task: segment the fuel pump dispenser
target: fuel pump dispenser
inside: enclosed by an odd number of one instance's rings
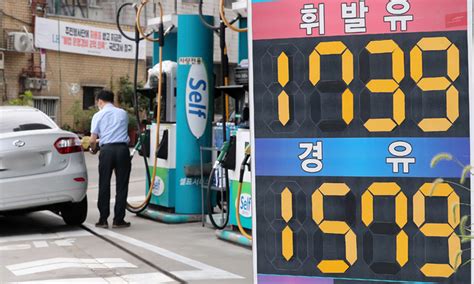
[[[163,61],[162,66],[163,86],[164,94],[161,101],[162,108],[160,130],[159,128],[160,146],[156,149],[156,138],[157,124],[155,122],[147,126],[150,136],[149,153],[156,153],[158,158],[155,182],[152,188],[152,194],[150,204],[164,207],[165,208],[174,208],[175,200],[175,187],[176,165],[176,87],[177,63],[172,61]],[[157,65],[148,71],[149,76],[145,88],[156,89],[158,84],[157,77],[159,71]],[[148,193],[150,187],[147,182],[146,193]],[[151,164],[151,157],[148,155],[149,164]]]
[[[176,122],[176,97],[177,87],[176,83],[177,71],[177,64],[175,61],[167,60],[162,62],[162,83],[163,95],[161,99],[161,120],[165,122]],[[139,89],[139,92],[154,91],[158,88],[159,63],[152,68],[148,70],[148,79],[143,89]]]
[[[144,39],[155,42],[154,61],[157,65],[149,71],[147,87],[139,92],[150,98],[151,111],[157,109],[153,116],[156,119],[147,125],[149,143],[142,142],[144,135],[140,135],[140,143],[143,148],[141,152],[145,157],[147,177],[146,199],[142,205],[136,206],[129,205],[128,209],[143,216],[164,222],[175,223],[195,221],[200,220],[203,207],[201,180],[202,172],[200,165],[211,162],[211,153],[200,153],[201,147],[210,147],[212,134],[211,126],[214,115],[213,32],[219,31],[220,38],[223,84],[217,88],[223,99],[223,141],[227,140],[226,130],[229,117],[229,97],[236,99],[236,114],[239,113],[239,100],[244,103],[249,100],[245,98],[245,86],[239,85],[229,86],[229,70],[225,37],[225,27],[242,32],[246,28],[236,28],[231,25],[238,20],[240,16],[229,23],[225,18],[222,0],[220,4],[221,25],[213,28],[210,24],[201,24],[212,22],[212,17],[200,15],[164,15],[160,4],[160,18],[150,20],[148,25],[153,27],[156,37],[152,38],[153,32],[147,34],[140,25],[140,13],[148,1],[142,0],[140,5],[134,6],[137,12],[136,29],[136,43]],[[227,225],[231,208],[229,174],[225,167],[225,192],[226,196],[224,205],[227,209],[227,217],[223,226]],[[246,131],[240,131],[238,144],[245,143]],[[243,207],[241,213],[248,215],[249,207]],[[154,102],[152,93],[158,94]],[[242,120],[235,115],[235,122]],[[241,44],[247,54],[246,45]],[[139,106],[135,95],[135,106]],[[166,36],[167,45],[163,45]],[[117,21],[120,30],[118,14]],[[240,200],[240,196],[234,198]],[[246,22],[242,20],[241,25]]]
[[[249,151],[250,147],[250,131],[248,126],[248,51],[246,11],[247,5],[247,1],[238,1],[233,4],[233,10],[241,16],[238,23],[240,27],[235,27],[232,22],[227,21],[225,16],[223,2],[224,1],[220,0],[220,17],[227,27],[234,31],[239,32],[239,65],[235,70],[235,80],[237,85],[232,89],[237,90],[240,85],[243,92],[236,104],[235,117],[237,129],[235,136],[235,166],[228,170],[229,182],[229,196],[230,212],[229,221],[230,229],[224,230],[217,230],[216,235],[222,239],[246,246],[252,246],[251,236],[252,222],[252,200],[251,175],[249,163],[250,155]]]
[[[166,26],[167,21],[171,22],[175,28],[167,36],[167,44],[173,48],[164,48],[162,57],[170,60],[162,62],[163,78],[163,98],[160,103],[164,112],[161,116],[160,126],[158,131],[156,121],[147,126],[150,134],[149,153],[149,161],[154,159],[154,155],[158,156],[156,174],[153,186],[147,186],[146,195],[151,190],[150,205],[139,215],[167,223],[177,223],[197,221],[201,220],[202,203],[201,194],[201,184],[199,168],[200,162],[200,146],[209,147],[211,143],[211,125],[214,114],[213,103],[214,84],[213,79],[213,39],[212,32],[202,26],[198,15],[168,15],[163,17]],[[156,83],[156,79],[158,64],[149,71],[148,87],[153,88]],[[156,148],[156,134],[159,130],[160,143]],[[204,155],[205,162],[210,162],[210,155]],[[160,20],[152,19],[148,24],[153,25]]]
[[[221,53],[221,85],[216,87],[217,92],[215,96],[220,95],[222,100],[222,119],[214,130],[220,129],[223,135],[218,135],[221,139],[214,137],[215,144],[213,146],[220,151],[219,157],[223,157],[222,152],[231,151],[224,155],[226,160],[235,155],[233,148],[235,149],[235,140],[231,137],[233,134],[229,132],[235,125],[239,111],[239,102],[244,98],[245,90],[245,86],[241,85],[229,85],[230,81],[229,72],[229,62],[227,54],[226,33],[226,28],[237,30],[232,25],[243,18],[240,14],[230,22],[225,19],[224,6],[224,1],[220,0],[219,4],[220,10],[220,21],[219,25],[215,26],[205,19],[203,15],[203,0],[199,0],[199,13],[202,25],[219,36],[219,40]],[[208,219],[214,228],[221,230],[226,228],[228,224],[230,215],[230,193],[229,170],[235,170],[230,166],[228,161],[215,163],[210,175],[208,185]],[[221,196],[221,200],[217,207],[220,208],[221,214],[213,212],[215,207],[211,206],[212,198],[210,190],[214,182],[218,184],[215,188],[216,193]],[[230,112],[230,98],[235,99],[235,111],[234,122],[226,123],[231,119]],[[216,221],[215,215],[221,215],[220,222]],[[218,177],[213,176],[217,173]],[[215,130],[214,134],[218,134]]]
[[[159,56],[160,54],[159,64],[158,87],[156,91],[156,101],[160,102],[162,95],[162,49],[164,45],[164,39],[166,35],[173,27],[169,27],[165,32],[163,21],[163,7],[159,1],[158,6],[160,11],[159,24],[157,30],[157,39],[150,39],[151,33],[145,33],[142,28],[140,22],[141,12],[149,0],[142,0],[140,4],[132,3],[123,3],[117,11],[116,20],[117,27],[122,36],[130,40],[135,42],[136,47],[134,77],[134,90],[133,103],[137,120],[137,128],[139,140],[136,146],[136,149],[140,147],[140,151],[143,153],[143,146],[147,135],[142,133],[142,125],[140,121],[138,98],[138,51],[140,42],[144,40],[157,42],[159,45]],[[133,39],[123,32],[120,22],[121,11],[128,6],[132,7],[135,11],[135,35]],[[146,209],[150,202],[151,194],[147,194],[144,201],[137,205],[127,202],[127,210],[132,213],[139,213]],[[144,161],[146,169],[146,176],[149,184],[153,184],[155,179],[155,174],[157,167],[157,159],[153,158],[153,173],[151,176],[148,167],[148,160],[144,156]],[[156,120],[159,128],[161,108],[161,104],[157,102],[156,107]],[[137,152],[133,149],[131,157]],[[157,139],[156,143],[159,144]],[[150,100],[150,105],[152,104]]]
[[[237,229],[238,225],[238,217],[243,228],[251,230],[252,226],[252,201],[251,178],[251,173],[248,167],[244,169],[244,174],[242,180],[240,178],[240,174],[242,166],[242,162],[245,160],[247,147],[250,145],[250,129],[240,128],[237,130],[236,141],[236,165],[235,170],[229,170],[231,204],[230,209],[230,217],[229,224]],[[240,182],[242,187],[240,197],[238,193]],[[239,209],[239,215],[237,215],[237,209]]]

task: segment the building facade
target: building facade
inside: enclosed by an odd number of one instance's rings
[[[100,0],[1,0],[0,5],[0,61],[3,56],[3,69],[0,63],[0,104],[7,104],[9,100],[16,98],[26,91],[32,91],[34,100],[34,106],[42,110],[55,120],[61,126],[71,126],[75,123],[71,109],[78,104],[85,110],[93,106],[95,93],[103,88],[117,89],[120,78],[128,76],[132,81],[134,69],[134,59],[130,59],[87,55],[60,49],[42,49],[31,46],[22,46],[27,52],[19,52],[14,45],[13,33],[31,33],[35,37],[39,30],[35,25],[37,17],[59,21],[63,24],[76,24],[85,25],[99,29],[109,29],[116,30],[115,18],[118,7],[126,1]],[[198,7],[194,0],[164,0],[163,5],[165,14],[177,13],[182,14],[197,14]],[[152,63],[152,45],[148,42],[145,55],[139,62],[138,68],[140,81],[144,83],[146,79],[147,69]],[[227,37],[230,62],[235,64],[237,60],[237,34],[228,32]],[[204,13],[218,18],[218,1],[208,0],[204,2]],[[125,12],[121,20],[127,31],[133,31],[134,11],[130,9]],[[149,3],[143,17],[144,22],[157,14],[156,5]],[[214,59],[217,67],[220,60],[219,42],[216,37],[214,43]]]

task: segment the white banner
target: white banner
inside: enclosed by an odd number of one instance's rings
[[[125,59],[135,59],[135,43],[123,37],[118,30],[101,28],[93,26],[73,23],[36,17],[35,40],[35,44],[36,48],[40,48],[65,52],[97,56],[118,58]],[[144,41],[140,44],[139,59],[146,59],[146,45]],[[134,39],[134,32],[126,32],[127,36]]]

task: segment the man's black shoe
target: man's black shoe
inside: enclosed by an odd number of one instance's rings
[[[113,224],[113,228],[126,228],[131,226],[131,223],[129,222],[127,222],[123,220],[121,221],[115,222],[115,220]]]
[[[107,221],[103,221],[99,220],[95,225],[95,227],[102,228],[108,228],[108,223]]]

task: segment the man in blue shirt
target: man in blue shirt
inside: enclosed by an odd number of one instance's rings
[[[113,92],[106,90],[101,90],[97,96],[97,104],[100,110],[93,116],[91,126],[91,137],[90,141],[92,153],[97,153],[97,142],[101,149],[99,157],[99,185],[98,208],[101,215],[95,227],[108,228],[108,218],[110,214],[110,182],[113,171],[115,170],[116,180],[116,199],[114,211],[113,227],[118,228],[129,227],[131,223],[124,221],[127,201],[128,188],[131,166],[131,160],[128,145],[129,141],[128,132],[128,116],[125,110],[113,106],[114,96]]]

